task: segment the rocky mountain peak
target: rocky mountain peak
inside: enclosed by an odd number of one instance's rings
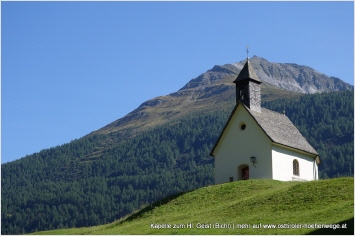
[[[281,89],[296,92],[306,93],[329,92],[343,90],[352,90],[353,86],[344,82],[337,78],[333,77],[329,77],[307,66],[304,66],[292,63],[272,63],[261,57],[253,56],[249,60],[254,70],[259,78],[263,81],[273,85]],[[231,64],[236,68],[236,70],[240,71],[244,64],[245,60]]]
[[[246,62],[246,59],[236,63],[223,65],[216,65],[211,69],[191,80],[178,91],[168,95],[156,97],[142,103],[139,107],[122,118],[117,120],[93,133],[127,132],[133,134],[140,130],[148,128],[158,123],[162,124],[168,120],[175,119],[191,111],[204,110],[209,110],[214,106],[220,107],[229,102],[235,102],[235,86],[233,82],[237,77]],[[280,97],[291,94],[329,92],[344,90],[353,90],[354,87],[335,77],[329,77],[309,67],[288,63],[272,63],[263,58],[254,55],[249,61],[258,77],[263,82],[261,91],[265,98],[265,94],[270,100],[270,97]],[[273,95],[268,97],[267,92]],[[290,94],[288,91],[295,92]]]

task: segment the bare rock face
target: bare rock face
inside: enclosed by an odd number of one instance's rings
[[[249,59],[253,68],[260,80],[271,84],[279,88],[289,91],[305,93],[310,94],[320,92],[328,92],[344,90],[352,90],[354,87],[346,83],[338,78],[334,77],[329,77],[309,67],[290,63],[272,63],[260,57],[255,56]],[[241,69],[245,62],[246,60],[232,64],[237,70]]]

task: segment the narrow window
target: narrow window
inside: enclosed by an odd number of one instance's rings
[[[244,86],[240,88],[239,92],[239,96],[241,100],[244,100]]]
[[[299,163],[296,159],[294,160],[293,161],[293,175],[295,175],[299,176]]]
[[[229,182],[233,182],[233,177],[229,177]]]

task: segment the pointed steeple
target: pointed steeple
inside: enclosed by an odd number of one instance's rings
[[[240,72],[237,78],[232,82],[236,84],[236,103],[241,102],[245,104],[249,109],[260,112],[261,103],[260,84],[262,83],[261,81],[256,74],[251,65],[248,58],[244,66]]]
[[[261,83],[261,81],[256,74],[253,69],[250,63],[248,58],[243,68],[240,72],[238,76],[235,81],[232,82],[238,84],[239,83],[245,80],[252,80],[258,83]]]

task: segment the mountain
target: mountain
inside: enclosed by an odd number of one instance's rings
[[[271,63],[264,59],[260,57],[254,56],[250,61],[255,71],[259,78],[263,81],[271,84],[277,87],[285,90],[310,94],[322,92],[331,92],[345,90],[350,90],[354,87],[344,82],[338,78],[334,77],[329,77],[307,66],[298,65],[293,63]],[[245,61],[237,63],[232,64],[240,70],[243,66]]]
[[[195,234],[204,235],[210,234],[215,235],[243,235],[248,234],[255,235],[259,234],[266,235],[290,235],[315,234],[319,235],[334,234],[342,235],[346,234],[354,235],[354,179],[348,177],[306,182],[283,182],[272,180],[259,180],[241,181],[204,187],[190,192],[179,193],[156,202],[145,207],[133,214],[121,220],[105,225],[87,228],[76,228],[39,232],[35,234],[53,234],[57,235],[64,234],[93,234],[97,235],[102,234],[122,234],[126,235],[139,234],[161,234],[165,235],[182,234],[191,235]],[[328,228],[316,228],[326,224]]]
[[[238,73],[238,67],[231,65],[217,66],[192,80],[176,93],[152,99],[146,102],[126,116],[94,132],[72,142],[41,151],[1,166],[2,185],[1,198],[1,234],[23,234],[36,231],[63,228],[91,226],[111,222],[133,212],[143,206],[170,195],[213,184],[213,160],[209,153],[235,105],[235,90],[232,82]],[[286,114],[310,143],[321,154],[320,178],[330,178],[342,176],[353,176],[353,161],[354,145],[353,141],[354,99],[353,89],[333,92],[309,94],[292,92],[280,89],[264,81],[262,85],[262,106],[278,112],[285,110]]]
[[[245,63],[245,60],[235,63],[221,66],[217,65],[189,82],[178,91],[165,96],[160,96],[149,100],[143,103],[136,109],[122,118],[117,120],[91,134],[99,134],[115,132],[119,131],[126,136],[130,136],[140,131],[166,122],[183,116],[189,113],[194,112],[214,109],[233,103],[235,98],[235,87],[232,82],[237,76]],[[258,76],[263,81],[261,90],[262,96],[262,101],[268,101],[286,97],[294,97],[303,94],[309,94],[323,92],[330,92],[348,90],[353,90],[353,86],[335,77],[329,77],[309,67],[295,64],[285,63],[272,63],[258,56],[254,56],[249,60]]]

